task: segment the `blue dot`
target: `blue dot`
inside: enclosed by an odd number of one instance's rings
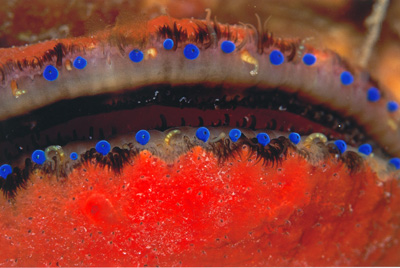
[[[196,132],[196,136],[198,139],[204,141],[202,142],[207,142],[208,138],[209,140],[210,134],[210,133],[208,129],[204,127],[200,127]]]
[[[347,149],[347,145],[345,141],[341,140],[336,140],[334,143],[340,152],[341,153],[343,154],[346,150]]]
[[[129,53],[129,57],[131,60],[132,61],[136,63],[141,62],[143,60],[144,56],[143,52],[139,50],[135,49],[133,50]]]
[[[234,142],[238,141],[238,140],[241,136],[241,131],[238,129],[232,129],[229,133],[229,135],[230,139]]]
[[[72,152],[70,155],[70,158],[73,160],[77,160],[78,158],[78,154],[76,152]]]
[[[359,146],[358,151],[363,154],[368,155],[370,155],[372,152],[372,146],[369,144],[363,144]]]
[[[171,39],[166,39],[163,43],[163,45],[164,49],[169,50],[171,50],[172,49],[174,45],[174,41]]]
[[[228,54],[233,52],[234,51],[236,47],[234,43],[231,41],[223,41],[221,44],[221,49],[223,52]]]
[[[389,101],[387,104],[387,108],[389,112],[394,112],[398,110],[399,106],[397,102],[393,101]]]
[[[301,138],[299,134],[294,132],[293,132],[289,134],[289,137],[290,141],[296,145],[301,141]]]
[[[48,81],[53,81],[57,79],[59,74],[58,70],[54,66],[50,65],[47,65],[43,73],[43,77]]]
[[[144,130],[141,130],[137,132],[135,137],[137,142],[142,145],[146,145],[149,142],[150,138],[150,133],[148,131]]]
[[[32,157],[32,161],[40,165],[42,165],[46,160],[45,152],[42,150],[35,150],[32,154],[31,159]]]
[[[183,52],[185,57],[190,60],[194,60],[195,59],[199,56],[200,52],[200,51],[197,46],[196,46],[192,44],[187,44],[185,47]]]
[[[371,102],[375,102],[379,100],[380,98],[380,93],[378,89],[374,87],[370,87],[372,88],[368,89],[367,94],[367,100]]]
[[[303,57],[303,59],[302,59],[304,64],[309,66],[313,65],[316,61],[316,56],[310,53],[306,53]]]
[[[111,146],[109,142],[105,140],[103,140],[99,141],[96,145],[95,148],[97,152],[102,154],[103,156],[107,155],[110,151],[111,150]]]
[[[393,158],[389,160],[389,163],[393,165],[397,170],[400,169],[400,158]]]
[[[268,134],[266,133],[260,133],[257,135],[257,139],[260,144],[264,146],[268,145],[270,142],[270,138]]]
[[[87,60],[84,58],[80,56],[79,56],[74,60],[73,65],[76,69],[80,69],[80,70],[85,68],[87,65]]]
[[[6,179],[8,175],[12,173],[12,168],[11,166],[7,164],[3,164],[0,168],[0,177],[4,178],[5,179]]]
[[[347,71],[343,71],[345,72],[342,72],[340,76],[341,82],[344,85],[349,85],[353,83],[354,79],[351,73]]]
[[[273,50],[270,54],[269,56],[271,64],[275,65],[279,65],[283,63],[284,61],[284,57],[283,53],[278,50]]]

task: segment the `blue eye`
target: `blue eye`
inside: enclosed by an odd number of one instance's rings
[[[353,83],[354,79],[351,73],[347,71],[343,71],[345,72],[342,72],[340,76],[341,82],[344,85],[349,85]]]
[[[149,142],[150,138],[150,133],[148,131],[144,130],[141,130],[137,132],[135,137],[137,142],[142,145],[146,145]]]
[[[238,141],[238,140],[241,136],[241,131],[238,129],[232,129],[229,133],[229,135],[230,139],[234,142]]]
[[[4,178],[5,179],[6,179],[8,175],[12,173],[12,167],[10,165],[6,164],[5,164],[0,167],[0,177]]]
[[[368,155],[370,155],[372,152],[372,146],[369,144],[363,144],[359,146],[358,151],[363,154]]]
[[[221,44],[221,49],[223,52],[228,54],[233,52],[236,48],[235,44],[231,41],[223,41]]]
[[[308,53],[304,55],[302,60],[305,65],[309,66],[313,65],[316,61],[316,56],[310,53]]]
[[[274,50],[270,53],[269,57],[271,64],[276,65],[281,65],[284,61],[284,57],[283,53],[278,50]]]
[[[268,145],[270,142],[270,138],[268,134],[266,133],[260,133],[257,135],[257,139],[260,144],[264,146]]]
[[[208,129],[204,127],[200,127],[196,132],[196,136],[198,139],[204,141],[202,142],[207,142],[208,138],[209,140],[210,134],[210,133]]]
[[[171,39],[167,39],[163,42],[163,46],[166,50],[170,50],[172,49],[174,45],[174,41]]]
[[[368,90],[367,95],[367,100],[371,102],[375,102],[379,100],[380,98],[380,93],[378,89],[374,87],[372,87]]]
[[[105,140],[103,140],[99,141],[96,145],[95,148],[97,152],[102,154],[103,156],[107,155],[110,151],[111,150],[111,146],[109,142]]]
[[[387,108],[389,112],[394,112],[398,110],[399,106],[397,102],[393,101],[389,101],[387,104]]]
[[[138,63],[142,61],[144,57],[144,55],[142,51],[136,49],[132,50],[129,54],[129,56],[130,60],[136,63]]]
[[[341,140],[336,140],[334,143],[338,149],[342,154],[346,151],[347,147],[347,143],[346,145],[345,141]]]
[[[186,45],[183,52],[185,57],[190,60],[194,60],[195,59],[199,56],[200,52],[200,51],[197,46],[196,46],[192,44],[187,44],[189,45]]]
[[[289,134],[289,137],[290,141],[296,145],[301,141],[301,138],[299,134],[294,132],[293,132]]]
[[[35,150],[32,154],[31,158],[33,162],[38,163],[36,164],[42,165],[46,160],[45,152],[42,150]]]
[[[48,81],[53,81],[57,79],[59,74],[58,70],[54,66],[50,65],[47,65],[43,73],[43,77]]]
[[[70,155],[70,158],[73,160],[77,160],[78,158],[78,154],[76,152],[72,152]]]
[[[400,158],[393,158],[389,160],[389,163],[393,165],[397,170],[400,169]]]
[[[76,69],[84,69],[87,65],[87,60],[84,58],[80,56],[79,56],[74,60],[73,65]]]

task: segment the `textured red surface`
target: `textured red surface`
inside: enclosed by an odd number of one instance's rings
[[[0,214],[0,264],[22,266],[30,265],[39,266],[88,266],[181,265],[185,266],[220,265],[345,265],[400,264],[399,245],[400,200],[398,183],[394,180],[387,183],[378,183],[376,175],[367,168],[351,176],[345,166],[332,160],[313,167],[308,162],[294,154],[277,166],[265,165],[261,162],[256,163],[254,154],[248,159],[245,153],[221,164],[217,163],[215,156],[195,147],[192,152],[183,155],[174,164],[167,164],[144,150],[131,164],[125,164],[120,176],[91,164],[84,168],[75,169],[65,182],[57,182],[55,178],[33,176],[26,190],[21,190],[13,206],[6,206]]]

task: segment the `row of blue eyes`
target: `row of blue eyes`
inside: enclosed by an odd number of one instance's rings
[[[192,44],[185,45],[183,53],[185,57],[190,60],[196,59],[200,53],[198,47]],[[45,69],[43,75],[46,80],[53,81],[58,78],[58,71],[53,65],[48,65]],[[271,64],[276,65],[281,65],[284,61],[284,54],[278,50],[273,50],[269,56]],[[96,150],[104,155],[108,154],[112,146],[108,142],[103,140],[97,143]],[[145,130],[141,130],[136,135],[136,140],[143,145],[147,144],[150,139],[150,134]],[[367,99],[372,102],[377,102],[380,98],[380,93],[377,88],[371,87],[367,93]],[[36,150],[32,155],[33,161],[38,164],[43,164],[46,159],[44,151],[40,150]],[[129,52],[129,58],[134,62],[141,62],[144,56],[142,51],[136,49]],[[221,44],[221,50],[228,54],[233,52],[236,48],[235,44],[230,41],[223,41]],[[350,72],[345,71],[341,73],[340,79],[343,85],[349,85],[353,83],[353,77]],[[208,140],[210,134],[207,128],[199,128],[196,134],[197,138],[205,142]],[[84,69],[87,65],[87,60],[80,56],[73,61],[73,66],[79,70]],[[310,66],[316,62],[316,56],[312,54],[308,53],[303,56],[303,64]],[[265,146],[271,141],[267,133],[261,133],[257,135],[258,142]],[[0,166],[0,176],[6,178],[12,171],[11,166],[7,164]],[[242,134],[239,129],[232,129],[229,135],[232,141],[236,142]],[[368,144],[364,144],[359,147],[359,152],[368,155],[372,152],[372,147]],[[345,151],[347,147],[346,143],[342,140],[338,140],[334,142],[341,153]],[[297,133],[290,133],[289,138],[294,144],[300,143],[300,135]],[[163,44],[165,50],[171,50],[174,45],[173,39],[166,39]],[[394,113],[398,108],[398,104],[391,100],[387,105],[388,110]],[[389,161],[398,169],[400,168],[400,159],[394,158]],[[74,152],[69,156],[73,160],[78,160],[78,154]]]
[[[110,152],[111,148],[111,144],[105,140],[101,140],[96,144],[95,148],[97,152],[105,156]],[[142,145],[146,145],[150,140],[150,133],[146,130],[141,130],[136,133],[135,138],[138,143]],[[40,165],[42,165],[46,160],[45,152],[42,150],[35,150],[32,155],[32,161]],[[210,131],[205,127],[199,127],[196,132],[196,137],[200,140],[204,142],[208,141],[210,137]],[[267,146],[270,142],[270,136],[266,133],[259,133],[256,137],[258,142],[263,146]],[[5,164],[0,167],[0,177],[7,178],[8,175],[12,173],[12,168],[9,164]],[[229,133],[229,137],[233,142],[237,142],[242,135],[242,132],[238,129],[232,129]],[[365,155],[370,155],[372,152],[372,148],[370,144],[364,144],[358,147],[358,151]],[[345,152],[347,148],[347,144],[342,140],[336,140],[334,143],[337,148],[341,153]],[[297,145],[301,140],[301,136],[297,133],[293,132],[289,134],[289,139],[293,144]],[[393,158],[388,161],[397,169],[400,169],[400,158]],[[75,152],[72,152],[69,157],[73,160],[78,160],[79,155]]]
[[[199,48],[193,44],[187,44],[185,47],[183,52],[185,57],[190,60],[194,60],[199,56],[200,52]],[[53,81],[57,79],[59,74],[58,70],[53,65],[47,65],[43,73],[43,77],[49,81]],[[269,54],[270,63],[277,66],[282,64],[284,61],[284,54],[278,50],[274,50]],[[371,102],[377,102],[381,97],[378,89],[372,86],[367,92],[367,99]],[[225,53],[229,54],[235,51],[236,45],[231,41],[223,41],[221,44],[221,50]],[[143,61],[144,55],[142,51],[135,49],[129,53],[130,60],[137,63]],[[347,71],[343,71],[340,76],[341,83],[344,85],[349,85],[353,83],[354,79],[351,73]],[[87,60],[79,55],[73,62],[73,66],[77,69],[82,70],[87,66]],[[308,66],[314,65],[317,59],[316,56],[310,53],[306,53],[303,57],[303,63]],[[398,110],[399,104],[394,101],[389,101],[387,104],[387,108],[389,112],[394,112]],[[163,43],[163,47],[167,50],[171,50],[174,46],[174,41],[171,39],[166,39]]]

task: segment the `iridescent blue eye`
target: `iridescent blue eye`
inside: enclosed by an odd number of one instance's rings
[[[257,139],[260,144],[264,146],[268,145],[270,142],[270,138],[268,134],[266,133],[260,133],[257,135]]]
[[[233,52],[234,51],[236,47],[234,43],[231,41],[223,41],[221,44],[221,49],[223,52],[228,54]]]
[[[73,160],[77,160],[78,158],[78,154],[76,152],[72,152],[70,155],[70,158]]]
[[[143,52],[139,50],[136,49],[132,50],[129,54],[129,56],[130,60],[136,63],[141,62],[143,60],[144,56]]]
[[[42,165],[46,160],[45,152],[42,150],[35,150],[32,154],[31,158],[33,162],[38,163],[36,164]]]
[[[372,152],[372,146],[369,144],[363,144],[359,146],[358,151],[363,154],[368,155],[370,155]]]
[[[210,133],[208,129],[204,127],[200,127],[196,132],[196,136],[198,139],[204,141],[202,142],[207,142],[208,138],[209,140],[210,134]]]
[[[347,71],[343,71],[345,72],[342,72],[340,77],[341,81],[342,84],[345,85],[349,85],[353,83],[354,79],[351,73]]]
[[[99,141],[96,145],[95,148],[97,152],[102,154],[103,156],[107,155],[110,151],[111,150],[111,146],[109,142],[105,140],[103,140]]]
[[[270,53],[269,57],[271,64],[276,65],[281,65],[284,61],[284,57],[283,53],[278,50],[274,50]]]
[[[346,151],[347,147],[347,145],[345,141],[341,140],[336,140],[334,143],[338,149],[342,154]]]
[[[12,173],[12,167],[10,165],[6,164],[5,164],[0,167],[0,177],[4,178],[5,179],[6,179],[8,175]]]
[[[59,74],[58,70],[54,66],[50,65],[47,65],[43,73],[43,77],[48,81],[53,81],[57,79]]]
[[[290,141],[296,145],[301,141],[301,138],[299,134],[294,132],[293,132],[289,134],[289,137]]]
[[[238,141],[238,140],[241,136],[241,131],[238,129],[232,129],[229,133],[229,135],[230,139],[234,142]]]
[[[142,145],[146,145],[149,142],[150,138],[150,133],[148,131],[144,130],[141,130],[137,132],[135,138],[138,143]]]
[[[374,87],[372,87],[368,89],[367,96],[367,100],[371,102],[375,102],[379,100],[380,98],[380,93],[378,89]]]
[[[80,70],[85,68],[87,65],[87,60],[84,58],[80,56],[79,56],[74,60],[73,65],[76,69],[80,69]]]
[[[313,65],[316,61],[316,56],[310,53],[306,53],[303,57],[303,59],[302,59],[304,64],[308,66],[309,66]]]
[[[194,60],[195,59],[199,56],[200,52],[199,48],[193,44],[187,44],[185,47],[183,52],[185,57],[190,60]]]
[[[389,112],[394,112],[398,110],[399,106],[397,102],[393,101],[389,101],[387,104],[387,108]]]
[[[397,170],[400,169],[400,158],[393,158],[389,160],[389,163],[393,165]]]
[[[174,41],[171,39],[167,39],[163,42],[163,46],[166,50],[170,50],[172,49],[174,45]]]

